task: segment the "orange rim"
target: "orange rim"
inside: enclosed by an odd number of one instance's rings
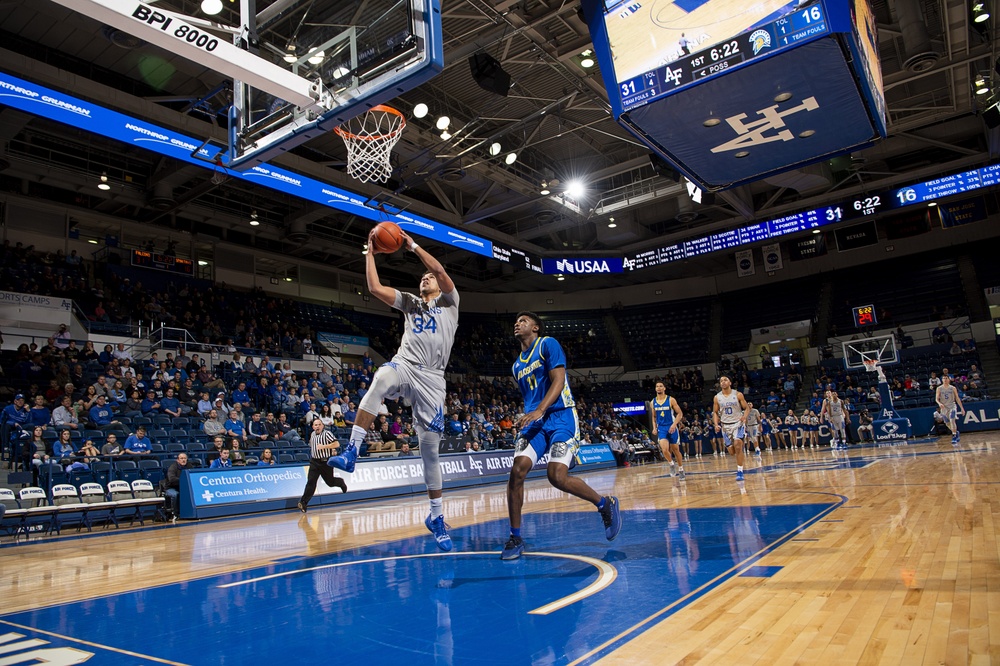
[[[399,126],[390,133],[365,136],[359,136],[343,128],[343,126],[338,126],[332,130],[342,138],[361,141],[367,141],[382,140],[394,137],[400,133],[406,126],[406,120],[403,113],[394,108],[384,105],[376,105],[368,111],[378,111],[391,114],[398,116],[401,122]]]

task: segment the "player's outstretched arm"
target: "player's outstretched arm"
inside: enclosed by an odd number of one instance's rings
[[[374,240],[375,229],[370,232],[368,239],[368,252],[366,256],[366,278],[368,289],[376,298],[390,306],[394,306],[396,290],[381,284],[378,274],[374,256],[377,252]]]
[[[400,233],[404,240],[404,246],[413,251],[422,262],[427,270],[434,274],[442,293],[452,293],[456,286],[440,262],[417,244],[409,235],[401,231]]]

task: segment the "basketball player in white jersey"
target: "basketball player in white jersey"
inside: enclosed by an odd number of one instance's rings
[[[760,455],[761,451],[759,443],[759,438],[761,418],[760,412],[754,407],[752,402],[747,402],[748,412],[746,422],[747,436],[754,446],[755,455]]]
[[[951,376],[945,373],[941,379],[942,383],[936,390],[935,397],[940,413],[946,420],[948,426],[952,433],[952,445],[959,445],[959,433],[957,425],[957,416],[960,410],[963,415],[965,412],[964,407],[961,401],[957,388],[951,384]]]
[[[744,444],[748,406],[742,393],[732,389],[730,378],[724,375],[719,378],[719,383],[721,390],[713,399],[713,420],[716,431],[721,433],[727,452],[735,455],[737,463],[737,480],[742,481],[744,477],[743,466],[745,461],[744,450]]]
[[[384,399],[404,398],[412,407],[424,472],[424,479],[430,501],[430,513],[425,522],[442,551],[451,551],[452,542],[443,517],[442,476],[438,462],[439,446],[444,427],[445,373],[458,324],[459,295],[454,283],[440,263],[406,234],[401,232],[404,247],[415,253],[427,269],[420,279],[419,296],[382,285],[379,278],[374,257],[377,252],[373,229],[369,236],[366,263],[366,277],[369,291],[381,301],[405,314],[405,320],[400,347],[393,358],[378,369],[366,394],[361,400],[348,445],[341,455],[330,457],[328,464],[352,474],[359,451]]]
[[[825,418],[829,422],[831,430],[831,448],[847,449],[847,441],[845,423],[845,411],[843,403],[840,400],[836,391],[827,391],[821,409],[821,418]]]

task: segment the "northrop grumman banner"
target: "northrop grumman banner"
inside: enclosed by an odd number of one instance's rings
[[[195,508],[300,497],[307,479],[308,465],[297,466],[232,468],[223,470],[192,470],[186,473],[193,504]],[[337,475],[345,478],[349,491],[364,491],[423,484],[423,464],[418,456],[399,458],[384,458],[360,462],[352,475],[338,471]],[[513,464],[514,450],[497,450],[477,453],[445,456],[439,462],[444,482],[496,475],[507,475]],[[607,444],[598,444],[580,448],[577,458],[580,465],[612,461],[613,457]],[[329,494],[340,491],[320,483],[316,494]],[[535,464],[534,470],[544,469],[549,459],[545,456]]]

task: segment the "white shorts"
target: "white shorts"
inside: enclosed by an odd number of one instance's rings
[[[726,446],[732,446],[735,442],[735,440],[746,440],[746,428],[744,424],[740,422],[730,424],[722,423],[721,426],[722,437]]]
[[[379,413],[379,407],[384,399],[404,398],[413,410],[415,428],[443,434],[444,428],[443,406],[446,394],[446,384],[443,372],[412,364],[397,357],[381,366],[376,373],[369,389],[358,408],[373,414]]]
[[[753,438],[758,437],[759,433],[759,425],[747,425],[746,428],[746,433],[748,437]]]

